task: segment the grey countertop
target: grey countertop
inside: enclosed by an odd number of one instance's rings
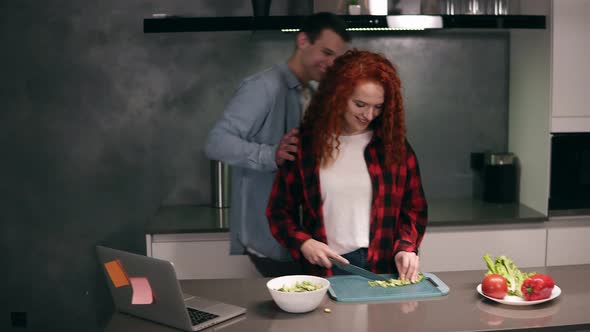
[[[459,225],[479,225],[505,223],[538,222],[547,220],[547,216],[521,204],[497,204],[484,202],[480,200],[464,199],[429,199],[429,227],[436,226]],[[228,232],[229,208],[216,208],[200,205],[171,205],[161,207],[153,218],[148,221],[146,228],[146,234],[200,233]]]
[[[485,202],[481,200],[467,199],[431,199],[428,201],[429,207],[429,226],[446,225],[464,225],[473,224],[480,225],[484,224],[505,223],[534,222],[543,221],[548,220],[547,216],[522,204],[502,204]]]
[[[568,209],[566,210],[550,210],[549,212],[549,216],[552,217],[571,217],[586,216],[590,216],[590,209]]]
[[[476,287],[482,280],[484,271],[436,272],[437,276],[451,288],[448,295],[434,298],[390,301],[345,303],[333,301],[327,295],[315,311],[303,314],[291,314],[283,312],[274,304],[265,285],[268,279],[194,280],[180,281],[184,292],[245,307],[248,311],[244,316],[216,327],[215,331],[352,331],[486,331],[519,330],[578,331],[590,329],[589,305],[590,301],[590,289],[584,281],[590,279],[590,265],[578,265],[528,269],[522,269],[527,272],[533,271],[550,274],[562,291],[560,297],[548,302],[531,306],[513,306],[500,304],[486,299],[477,293]],[[105,331],[116,332],[120,331],[169,332],[178,330],[123,314],[115,313]],[[324,312],[323,308],[331,308],[331,313]]]

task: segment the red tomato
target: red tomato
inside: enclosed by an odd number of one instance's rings
[[[490,274],[483,279],[482,284],[482,292],[486,295],[490,297],[499,299],[503,299],[507,294],[508,289],[506,279],[502,276],[498,274]]]

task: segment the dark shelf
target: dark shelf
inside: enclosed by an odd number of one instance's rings
[[[233,17],[196,17],[166,16],[155,18],[144,18],[143,27],[144,33],[196,32],[219,31],[279,30],[286,29],[298,29],[305,16],[278,16],[256,17],[249,16]],[[546,29],[546,16],[520,15],[508,15],[504,16],[490,15],[441,15],[444,29]],[[373,16],[361,15],[355,16],[344,15],[340,16],[347,22],[349,29],[381,29],[388,28],[387,21],[387,16]]]
[[[443,24],[444,28],[470,28],[493,29],[546,29],[546,21],[545,16],[521,15],[509,15],[505,16],[487,15],[443,15]]]

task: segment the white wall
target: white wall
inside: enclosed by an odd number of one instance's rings
[[[552,30],[552,121],[551,132],[590,132],[590,109],[588,105],[589,101],[590,63],[590,38],[587,34],[590,29],[590,0],[554,0],[552,8],[553,25]]]
[[[510,59],[508,151],[515,153],[519,159],[521,172],[520,181],[520,202],[542,213],[548,213],[549,181],[550,121],[551,116],[550,103],[550,17],[547,16],[548,29],[542,30],[511,30]],[[550,3],[546,0],[532,2],[523,1],[521,12],[528,13],[545,14],[549,12]]]

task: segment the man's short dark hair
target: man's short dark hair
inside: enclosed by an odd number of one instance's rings
[[[328,12],[321,12],[309,16],[304,19],[300,31],[306,33],[307,36],[311,43],[314,43],[322,31],[326,29],[331,30],[340,36],[345,42],[350,42],[351,37],[348,31],[346,30],[347,26],[344,20],[338,16]]]

